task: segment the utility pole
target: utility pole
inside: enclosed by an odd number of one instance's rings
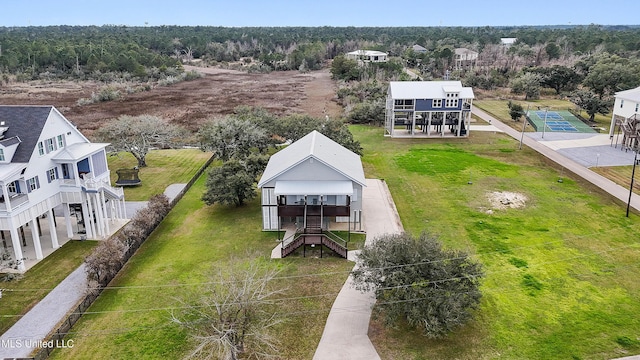
[[[626,217],[629,217],[630,207],[631,197],[632,199],[634,180],[635,172],[637,161],[638,148],[636,148],[634,152],[635,153],[634,158],[631,180],[630,185],[629,195],[626,212]]]
[[[523,124],[523,125],[520,142],[519,146],[519,150],[523,149],[522,148],[523,140],[525,129],[526,126],[528,122],[528,118],[529,110],[530,105],[527,105],[527,110],[525,114],[525,118]]]

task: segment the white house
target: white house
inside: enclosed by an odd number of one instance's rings
[[[516,43],[517,39],[518,38],[514,38],[508,37],[510,38],[501,38],[501,45],[506,48],[510,47],[511,46]]]
[[[361,220],[362,202],[362,188],[366,186],[362,164],[359,156],[317,131],[313,131],[280,151],[272,155],[258,185],[262,193],[263,230],[279,230],[289,226],[295,226],[297,243],[293,237],[287,244],[283,244],[283,257],[304,244],[323,244],[346,257],[346,249],[339,249],[334,248],[340,241],[330,235],[331,226],[347,223],[349,229]]]
[[[453,136],[464,137],[468,136],[471,117],[471,109],[474,96],[472,88],[468,87],[463,87],[461,81],[392,81],[389,85],[386,102],[385,121],[385,136],[396,137],[434,137]]]
[[[388,62],[388,54],[383,52],[378,51],[366,50],[356,50],[346,54],[346,59],[354,60],[367,63],[368,62]]]
[[[62,209],[68,238],[73,238],[76,234],[72,225],[72,212],[77,213],[78,225],[84,225],[84,229],[76,228],[77,232],[94,239],[106,237],[110,230],[110,220],[124,218],[124,196],[121,188],[117,189],[110,186],[105,148],[108,144],[91,142],[82,134],[53,106],[0,106],[0,231],[5,249],[11,252],[15,259],[25,259],[22,247],[34,247],[36,261],[43,258],[43,246],[54,249],[59,247],[54,208]],[[48,238],[41,237],[43,232],[39,221],[47,217]],[[30,229],[30,244],[24,233],[26,227]],[[10,246],[6,243],[5,232],[9,232]],[[25,271],[25,265],[21,263],[18,270]]]
[[[471,68],[475,67],[477,62],[478,56],[478,52],[465,48],[456,48],[454,51],[454,56],[455,66],[454,64],[456,70],[463,69]]]

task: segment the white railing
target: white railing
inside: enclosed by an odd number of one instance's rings
[[[88,191],[96,191],[105,190],[112,193],[118,197],[124,196],[124,192],[122,187],[113,187],[111,186],[109,177],[104,177],[97,179],[95,178],[89,173],[84,175],[85,179],[80,179],[80,185]]]

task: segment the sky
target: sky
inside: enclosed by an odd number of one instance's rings
[[[462,0],[455,1],[403,0],[322,0],[318,1],[292,0],[170,0],[30,0],[26,1],[10,0],[0,0],[0,26],[95,25],[156,26],[164,25],[241,27],[246,26],[357,26],[510,26],[533,25],[640,25],[640,1],[636,0]]]

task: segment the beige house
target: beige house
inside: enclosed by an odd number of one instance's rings
[[[472,50],[465,48],[456,48],[454,51],[454,68],[457,70],[470,69],[476,67],[478,57],[478,53]]]

